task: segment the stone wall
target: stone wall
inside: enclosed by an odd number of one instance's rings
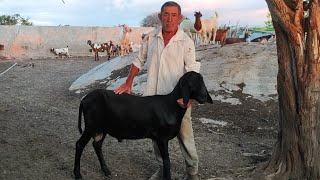
[[[102,43],[112,41],[116,44],[120,44],[120,39],[119,39],[121,27],[84,27],[62,26],[10,26],[0,25],[0,44],[4,44],[4,50],[0,50],[0,57],[6,57],[9,59],[28,59],[51,58],[57,57],[54,53],[49,50],[52,48],[62,48],[68,46],[70,55],[75,57],[88,56],[93,56],[93,53],[89,51],[91,46],[87,45],[87,40],[94,42]],[[135,44],[139,44],[141,39],[142,34],[150,31],[154,28],[146,27],[132,27],[132,32],[128,34],[128,39]],[[106,53],[100,53],[102,57]]]

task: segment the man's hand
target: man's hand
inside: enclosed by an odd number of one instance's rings
[[[192,100],[190,98],[189,100],[186,107],[184,106],[183,99],[181,98],[177,100],[177,104],[178,103],[180,107],[185,108],[189,108],[191,105]]]
[[[115,94],[121,94],[125,92],[129,94],[131,93],[132,86],[130,83],[130,85],[127,83],[122,84],[121,86],[114,90]]]
[[[114,90],[114,93],[117,94],[121,94],[125,92],[129,94],[131,93],[133,81],[134,77],[138,74],[139,70],[139,68],[137,68],[133,63],[132,66],[131,66],[129,74],[127,78],[126,82],[119,87]]]

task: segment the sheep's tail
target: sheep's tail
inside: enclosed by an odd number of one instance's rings
[[[78,129],[81,135],[83,133],[81,125],[82,114],[83,110],[82,111],[83,107],[82,103],[80,103],[79,109],[78,124]]]

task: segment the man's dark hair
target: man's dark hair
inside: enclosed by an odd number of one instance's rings
[[[178,7],[179,13],[180,15],[181,13],[181,8],[179,4],[173,1],[168,1],[164,3],[161,8],[161,13],[162,13],[165,7],[169,6],[173,6]]]

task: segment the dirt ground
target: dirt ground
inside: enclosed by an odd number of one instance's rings
[[[85,58],[29,60],[20,61],[16,60],[0,61],[0,73],[16,62],[19,63],[0,77],[0,179],[8,180],[15,179],[35,180],[52,179],[59,180],[72,179],[75,148],[75,143],[80,136],[77,128],[78,106],[81,98],[84,94],[77,94],[68,90],[71,84],[81,75],[104,61],[95,61],[90,57]],[[201,179],[245,179],[249,178],[241,173],[241,169],[252,167],[269,158],[276,139],[278,122],[278,103],[273,100],[264,103],[239,92],[233,95],[240,98],[242,105],[236,105],[215,101],[213,105],[209,104],[201,105],[193,102],[193,125],[197,149],[200,160],[199,171]],[[151,140],[137,140],[133,141],[125,140],[121,143],[108,135],[103,145],[106,161],[111,171],[113,180],[146,180],[157,170],[158,166],[153,153]],[[98,160],[90,143],[84,151],[81,161],[81,171],[84,179],[103,179]],[[184,163],[177,140],[175,139],[170,142],[171,173],[174,180],[181,179],[184,171]],[[227,122],[228,126],[220,126],[202,123],[198,118],[205,118]]]

